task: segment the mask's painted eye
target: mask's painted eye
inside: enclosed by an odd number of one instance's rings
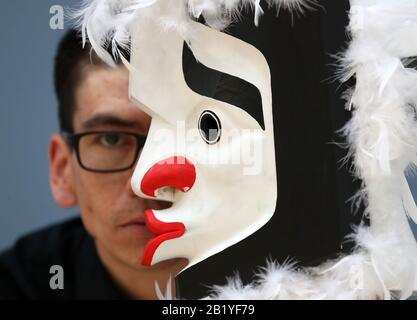
[[[220,139],[221,135],[221,124],[219,119],[215,113],[211,111],[205,110],[200,116],[198,123],[198,127],[201,135],[204,141],[209,144],[213,144],[217,143]]]

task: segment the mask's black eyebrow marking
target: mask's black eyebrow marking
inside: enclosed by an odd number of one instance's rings
[[[262,102],[260,93],[257,87],[250,83],[242,79],[207,67],[197,61],[188,46],[184,43],[183,52],[183,71],[185,80],[188,86],[196,93],[228,103],[240,108],[245,111],[256,120],[263,130],[265,129],[262,106]]]

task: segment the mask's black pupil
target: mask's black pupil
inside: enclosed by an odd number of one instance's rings
[[[220,121],[216,114],[210,111],[204,111],[201,115],[199,121],[199,127],[200,133],[203,139],[209,144],[213,144],[219,141],[221,133],[221,126]]]

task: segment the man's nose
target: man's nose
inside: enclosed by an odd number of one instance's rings
[[[188,192],[193,186],[196,179],[196,169],[193,163],[183,156],[173,156],[158,162],[148,169],[141,180],[139,188],[144,195],[162,200],[166,200],[170,201],[173,199],[167,199],[166,197],[167,189],[171,189],[172,193],[174,189],[176,189],[182,192]]]

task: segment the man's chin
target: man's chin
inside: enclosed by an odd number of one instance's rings
[[[149,269],[149,267],[143,266],[141,263],[142,256],[143,254],[143,247],[144,246],[140,247],[129,248],[117,250],[119,252],[115,252],[115,255],[118,256],[118,259],[131,269],[144,271]]]
[[[174,258],[167,260],[165,260],[149,266],[142,265],[142,260],[144,252],[144,246],[136,248],[130,248],[124,251],[122,255],[119,254],[120,259],[131,268],[140,271],[150,272],[158,270],[172,270],[172,274],[176,274],[183,270],[188,264],[188,259],[182,258]]]

